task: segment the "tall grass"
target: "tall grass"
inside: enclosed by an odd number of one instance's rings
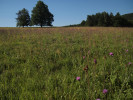
[[[0,28],[0,99],[3,100],[66,100],[94,100],[98,99],[105,100],[131,100],[133,97],[133,47],[133,28],[122,28],[86,27],[74,27],[70,28]],[[105,88],[107,91],[105,94],[103,91]],[[75,78],[80,77],[80,80]],[[112,55],[109,54],[112,53]]]

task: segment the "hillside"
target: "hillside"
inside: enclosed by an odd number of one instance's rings
[[[128,13],[130,14],[125,14],[121,16],[123,17],[129,21],[133,23],[133,13]]]

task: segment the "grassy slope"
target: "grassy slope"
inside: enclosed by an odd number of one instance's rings
[[[67,28],[0,28],[0,98],[3,100],[9,99],[18,100],[18,99],[23,100],[42,100],[40,99],[49,100],[58,100],[63,99],[72,100],[76,99],[95,100],[96,98],[100,98],[103,100],[115,100],[115,99],[119,100],[132,98],[133,88],[133,64],[128,65],[129,61],[133,63],[133,28],[114,28],[82,27],[69,27]],[[107,89],[109,93],[105,94],[102,93],[103,89]],[[87,65],[88,65],[87,73],[82,69]],[[80,81],[76,80],[77,75],[81,77]],[[114,57],[109,55],[110,51],[114,53]],[[95,58],[97,60],[97,64],[93,63]],[[85,56],[85,59],[82,57]],[[128,48],[128,52],[126,51]]]

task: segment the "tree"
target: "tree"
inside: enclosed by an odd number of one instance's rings
[[[88,15],[87,17],[86,24],[88,26],[93,26],[94,22],[93,24],[93,20],[92,16]]]
[[[32,13],[32,17],[31,18],[33,26],[34,25],[38,25],[42,27],[43,26],[52,26],[52,22],[54,21],[53,17],[54,17],[52,13],[50,13],[47,5],[43,3],[44,2],[39,0],[34,8],[33,7]]]
[[[114,26],[116,27],[120,27],[121,25],[121,20],[122,22],[121,17],[121,16],[119,12],[117,12],[117,13],[114,17]]]
[[[104,21],[104,13],[100,13],[98,19],[98,26],[104,26],[105,22]]]
[[[104,12],[94,15],[97,16],[98,22],[98,26],[110,26],[110,17],[108,13],[107,12]]]
[[[30,17],[28,11],[28,9],[27,11],[24,7],[23,9],[18,11],[18,13],[16,13],[18,17],[16,18],[17,22],[17,27],[20,26],[24,26],[22,27],[27,26],[30,24]]]
[[[80,24],[81,26],[85,26],[86,22],[84,19]]]
[[[111,12],[109,16],[110,20],[110,26],[113,26],[114,20],[114,16],[112,12]]]

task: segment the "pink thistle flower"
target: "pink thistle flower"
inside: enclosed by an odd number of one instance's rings
[[[107,89],[103,89],[103,94],[105,94],[109,91]]]
[[[98,98],[98,99],[95,100],[102,100]]]
[[[83,56],[83,59],[85,59],[85,56]]]
[[[80,81],[80,77],[76,77],[76,80],[79,81]]]
[[[95,59],[94,58],[94,63],[97,64],[97,60]]]
[[[109,55],[113,56],[114,55],[111,51],[109,54]]]
[[[128,65],[131,65],[133,63],[129,62]]]
[[[128,49],[125,51],[128,52]]]

